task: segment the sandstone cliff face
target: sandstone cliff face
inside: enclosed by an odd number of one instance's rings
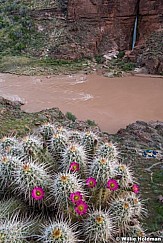
[[[68,7],[68,21],[73,21],[82,22],[84,26],[94,26],[94,31],[92,31],[92,47],[96,53],[98,52],[98,48],[100,52],[105,52],[111,48],[126,49],[130,49],[131,47],[133,28],[136,15],[136,8],[137,0],[120,1],[114,0],[109,1],[105,0],[80,0],[78,1],[70,0]],[[87,32],[85,36],[86,42],[88,42],[87,37]],[[97,32],[97,36],[98,37],[94,36],[94,32]],[[88,28],[88,35],[90,35],[90,32]]]
[[[161,0],[140,0],[139,7],[139,17],[138,36],[138,43],[139,41],[143,42],[152,32],[159,30],[160,32],[161,28],[163,31],[163,1]]]
[[[68,21],[72,23],[75,22],[79,22],[88,27],[88,31],[84,31],[85,38],[85,42],[82,43],[88,48],[88,52],[92,50],[93,53],[99,53],[107,52],[111,48],[116,48],[120,50],[131,49],[135,19],[138,14],[138,21],[137,42],[141,41],[142,42],[147,38],[150,33],[157,30],[162,28],[163,14],[163,4],[162,0],[96,0],[69,0],[68,5]],[[78,31],[74,34],[78,35]]]
[[[55,58],[68,59],[76,59],[86,57],[92,57],[96,55],[103,55],[112,50],[132,50],[133,35],[136,16],[138,17],[137,33],[136,40],[136,46],[139,51],[149,38],[152,32],[163,32],[163,0],[68,0],[56,0],[61,3],[55,7],[33,12],[33,17],[38,26],[46,22],[42,28],[45,32],[49,41],[46,46],[49,50],[48,55]],[[57,17],[58,21],[55,28],[63,28],[63,36],[59,37],[59,43],[55,44],[56,37],[54,35],[55,23]],[[142,63],[146,63],[148,67],[148,58],[144,58],[147,62],[141,57]],[[158,73],[162,73],[162,66],[158,63],[157,70],[161,69]],[[134,58],[136,61],[140,52],[138,51]],[[155,72],[155,66],[151,73]],[[160,58],[157,62],[160,63]]]

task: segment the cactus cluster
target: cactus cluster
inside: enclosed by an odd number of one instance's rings
[[[5,137],[0,140],[0,195],[3,195],[3,200],[0,201],[0,242],[4,243],[11,242],[21,242],[74,243],[82,241],[88,243],[106,243],[116,242],[116,237],[142,235],[144,236],[144,232],[139,222],[146,213],[140,198],[139,194],[139,187],[129,166],[119,161],[118,151],[116,145],[110,142],[103,141],[99,136],[91,131],[82,132],[47,123],[43,125],[33,134],[29,134],[25,138]]]

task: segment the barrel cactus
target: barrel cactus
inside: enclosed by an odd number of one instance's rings
[[[18,212],[19,211],[23,212],[25,210],[25,206],[20,200],[12,198],[8,198],[10,199],[6,199],[0,200],[0,218],[1,220],[4,219],[9,216],[9,217],[13,215],[14,212]]]
[[[39,237],[39,238],[41,242],[52,243],[52,242],[59,243],[77,243],[78,241],[77,237],[78,233],[78,232],[74,231],[76,230],[76,227],[74,225],[70,225],[68,222],[61,220],[57,220],[44,225],[42,225],[42,231]]]
[[[139,237],[143,238],[141,237],[145,237],[146,233],[145,235],[145,232],[140,224],[137,224],[133,226],[130,226],[128,232],[126,234],[127,237],[135,237],[135,238]]]
[[[57,132],[55,133],[54,133],[48,143],[48,148],[49,150],[52,154],[54,158],[58,160],[62,158],[62,154],[67,146],[68,144],[68,136],[64,134]]]
[[[20,143],[16,137],[3,137],[0,142],[0,148],[1,154],[6,155],[10,155],[22,157],[23,155],[23,149]]]
[[[11,218],[0,219],[0,242],[5,243],[9,242],[16,243],[23,243],[27,242],[27,238],[32,236],[32,229],[34,222],[29,220],[30,219],[23,219],[25,220],[20,219],[20,217],[18,213],[16,213],[16,214],[10,217]]]
[[[44,198],[44,192],[48,190],[48,188],[50,185],[50,177],[45,166],[36,162],[26,160],[28,161],[26,161],[22,163],[18,163],[17,167],[13,172],[14,177],[13,180],[13,184],[15,188],[15,191],[20,195],[24,195],[25,200],[28,200],[29,203],[32,204],[37,201],[39,195],[32,195],[33,190],[35,194],[35,192],[40,195],[41,199],[47,199],[47,197]],[[38,190],[34,190],[37,189],[38,187]]]
[[[118,229],[119,229],[120,233],[125,234],[128,229],[130,221],[133,219],[134,213],[133,207],[131,203],[126,200],[128,199],[124,198],[115,198],[110,204],[109,211],[110,209],[110,214],[114,219],[114,223]]]
[[[69,210],[69,206],[71,205],[70,201],[71,201],[70,195],[71,197],[71,193],[80,192],[83,198],[84,194],[84,191],[81,180],[79,180],[77,176],[73,174],[66,172],[68,173],[60,173],[56,174],[51,187],[51,194],[54,199],[55,204],[57,204],[60,209]],[[68,211],[67,211],[68,213],[70,212]]]
[[[134,213],[133,217],[135,217],[139,219],[143,218],[143,217],[147,216],[147,210],[146,210],[142,201],[140,198],[141,197],[136,196],[134,192],[127,192],[126,195],[124,195],[128,202],[132,205],[133,209],[133,213]]]
[[[84,147],[86,151],[87,150],[90,155],[94,153],[98,142],[98,138],[97,137],[93,132],[89,131],[82,133],[82,136],[81,143]]]
[[[9,136],[7,137],[3,137],[0,141],[0,145],[1,149],[5,150],[6,149],[10,147],[10,146],[14,146],[18,145],[19,142],[18,141],[15,137],[11,137]]]
[[[39,129],[39,131],[43,138],[46,143],[52,136],[56,131],[56,127],[52,124],[50,123],[46,123],[42,125]]]
[[[80,144],[82,139],[82,135],[80,131],[79,133],[77,130],[73,130],[69,132],[69,140],[70,142]]]
[[[71,144],[67,146],[63,153],[63,157],[61,165],[62,170],[65,171],[77,172],[85,174],[87,168],[86,155],[85,151],[83,147],[77,144]]]
[[[102,143],[100,147],[99,147],[97,151],[97,155],[102,157],[105,158],[110,159],[108,160],[113,160],[117,159],[118,155],[118,152],[116,146],[111,142],[104,142],[106,143]]]
[[[70,131],[66,128],[60,125],[56,126],[56,132],[60,134],[65,135],[67,138],[69,135]]]
[[[25,156],[25,157],[33,159],[38,159],[40,153],[42,152],[43,148],[43,143],[39,137],[33,135],[29,135],[29,136],[24,137],[22,140],[21,146],[22,145]]]
[[[115,165],[115,163],[110,161],[108,158],[99,157],[95,157],[92,162],[91,160],[89,163],[89,167],[88,172],[89,170],[89,175],[90,175],[96,178],[99,185],[100,186],[105,186],[109,178],[112,178],[113,174],[113,169]]]
[[[4,188],[8,185],[9,186],[11,186],[12,181],[14,177],[14,170],[18,170],[17,169],[18,164],[22,164],[22,160],[14,156],[9,155],[7,156],[0,155],[0,184],[2,188]]]
[[[128,166],[124,164],[118,164],[118,165],[114,167],[113,173],[113,177],[117,179],[118,180],[121,187],[121,188],[125,188],[125,189],[129,187],[129,186],[133,184],[134,179],[131,171],[129,167],[130,166]]]
[[[113,240],[113,226],[112,221],[108,213],[101,210],[97,210],[89,213],[87,219],[84,221],[83,226],[83,233],[89,243],[90,242],[100,243],[109,242],[112,240]]]

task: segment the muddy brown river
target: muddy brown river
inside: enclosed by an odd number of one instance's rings
[[[20,76],[8,74],[0,74],[0,95],[11,100],[20,100],[25,103],[22,107],[22,109],[28,112],[36,112],[47,108],[58,107],[61,111],[65,113],[68,111],[73,113],[79,120],[86,120],[88,119],[95,120],[102,130],[111,133],[116,133],[120,128],[124,128],[130,123],[140,120],[146,121],[157,120],[163,121],[163,78],[153,77],[143,77],[131,76],[120,78],[109,78],[94,74],[86,75],[82,74],[72,75],[44,76]]]

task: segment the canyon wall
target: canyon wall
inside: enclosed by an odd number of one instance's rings
[[[92,57],[107,54],[109,51],[114,50],[124,51],[129,50],[131,51],[132,47],[135,20],[138,16],[138,21],[136,35],[136,41],[134,50],[129,57],[131,61],[139,63],[139,66],[146,66],[149,72],[154,73],[163,73],[163,66],[162,62],[163,50],[161,38],[163,38],[163,0],[68,0],[56,0],[61,4],[45,9],[32,11],[32,16],[39,32],[41,32],[43,39],[46,35],[45,51],[38,51],[34,55],[42,56],[47,55],[53,58],[64,59],[78,59],[86,57]],[[154,32],[159,34],[158,38],[155,34],[150,40],[151,36]],[[58,33],[56,32],[62,30],[60,35],[57,38]],[[150,42],[148,47],[148,41]]]
[[[144,41],[151,33],[155,31],[159,31],[163,30],[163,0],[140,0],[139,7],[139,17],[138,36],[138,41]]]
[[[151,32],[159,30],[162,28],[163,18],[163,0],[96,0],[69,0],[68,4],[67,13],[67,19],[70,26],[74,23],[80,23],[78,24],[84,28],[78,28],[74,31],[73,35],[82,35],[78,32],[83,32],[84,37],[82,45],[84,45],[87,50],[87,53],[92,53],[97,54],[98,52],[101,54],[106,53],[109,49],[130,50],[132,46],[132,42],[135,19],[138,14],[138,24],[137,39],[137,43],[142,42],[148,37]]]

